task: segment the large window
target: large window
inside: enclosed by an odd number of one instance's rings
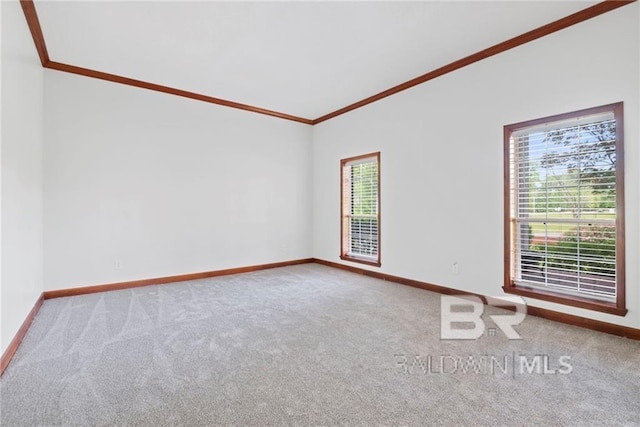
[[[379,199],[380,187],[380,152],[341,160],[341,258],[347,260],[380,266],[380,203]]]
[[[624,242],[623,103],[619,103],[505,126],[505,291],[522,295],[620,315],[626,314],[624,290]]]

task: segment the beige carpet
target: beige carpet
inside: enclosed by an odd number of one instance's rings
[[[1,381],[1,425],[337,425],[640,425],[640,343],[529,316],[517,329],[524,339],[512,342],[499,333],[472,341],[440,340],[440,295],[313,264],[307,264],[246,274],[46,301]],[[519,359],[548,361],[548,372],[567,372],[559,362],[562,356],[570,358],[571,373],[547,373],[520,368]]]

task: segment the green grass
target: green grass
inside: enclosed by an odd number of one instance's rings
[[[575,229],[575,227],[569,224],[557,223],[551,222],[555,219],[569,219],[573,218],[573,214],[568,212],[553,212],[548,216],[549,221],[546,225],[546,232],[553,234],[562,234]],[[593,212],[591,213],[582,214],[581,218],[602,219],[615,219],[616,214],[612,213]],[[545,224],[541,223],[530,223],[533,235],[541,235],[545,234]],[[531,218],[545,218],[545,213],[535,213],[530,215]]]

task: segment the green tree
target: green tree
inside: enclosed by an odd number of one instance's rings
[[[353,198],[352,203],[352,215],[377,215],[378,170],[377,163],[369,162],[353,166],[351,170],[351,182]]]
[[[549,152],[544,155],[541,161],[541,166],[550,170],[561,168],[579,173],[579,177],[582,183],[590,184],[594,193],[602,193],[615,194],[616,144],[616,127],[615,120],[605,120],[600,122],[584,125],[558,129],[547,133],[544,142],[560,148],[554,152]]]

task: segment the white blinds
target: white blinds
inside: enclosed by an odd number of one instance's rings
[[[346,204],[343,214],[346,218],[344,222],[347,228],[347,255],[374,259],[378,257],[379,232],[378,167],[377,157],[373,156],[346,163],[343,167],[343,195],[347,197],[342,202]]]
[[[550,123],[516,131],[512,134],[510,155],[512,235],[515,239],[512,246],[513,274],[516,282],[604,300],[614,300],[616,294],[616,123],[611,113],[578,118],[578,120]]]

